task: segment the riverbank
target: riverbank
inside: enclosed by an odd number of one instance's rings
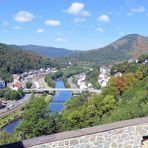
[[[23,111],[22,109],[19,109],[15,111],[4,116],[0,118],[0,130],[2,130],[2,128],[3,128],[12,122],[16,120],[17,120],[17,119],[22,117]]]
[[[53,96],[45,93],[46,94],[43,94],[45,102],[47,102],[49,104],[50,108],[51,111],[54,112],[59,112],[64,109],[64,104],[67,100],[71,98],[71,92],[67,91],[63,92],[60,91],[56,92]],[[21,108],[19,108],[19,109],[8,114],[4,116],[0,119],[0,130],[6,127],[7,125],[8,127],[10,123],[14,122],[19,118],[21,118],[23,113],[23,109]],[[59,88],[65,88],[64,81],[61,79],[56,79],[55,82],[56,82],[56,86],[54,87]],[[16,123],[15,127],[13,127],[14,129],[17,125]]]

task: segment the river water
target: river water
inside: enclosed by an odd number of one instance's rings
[[[69,91],[57,91],[53,97],[53,98],[50,104],[49,105],[52,112],[59,112],[63,110],[64,108],[64,102],[68,100],[70,97],[71,99],[71,92]],[[14,121],[9,124],[2,129],[2,131],[6,131],[8,133],[13,134],[15,128],[19,123],[20,125],[20,123],[22,119],[18,119]],[[56,84],[55,88],[65,88],[65,86],[63,80],[59,79],[58,79],[54,82],[56,82]]]
[[[70,97],[71,99],[71,92],[69,91],[57,91],[53,97],[53,98],[50,104],[50,108],[52,112],[59,112],[63,110],[64,108],[64,102],[68,100]],[[56,84],[55,88],[65,88],[65,86],[63,80],[59,79],[58,79],[54,82],[56,82]]]

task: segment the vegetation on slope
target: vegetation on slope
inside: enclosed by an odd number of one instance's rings
[[[19,50],[13,49],[8,46],[4,44],[0,44],[0,77],[6,81],[7,82],[11,81],[11,74],[17,73],[21,73],[29,70],[36,69],[43,67],[47,67],[51,66],[52,67],[58,64],[55,62],[48,58],[40,56],[30,52],[23,50]]]
[[[83,94],[79,97],[73,97],[65,103],[66,109],[59,114],[58,113],[54,114],[49,114],[49,106],[47,102],[45,102],[44,97],[38,97],[32,100],[29,105],[26,109],[24,113],[24,120],[16,130],[15,134],[12,139],[15,137],[18,141],[19,140],[35,137],[33,136],[38,136],[55,133],[68,130],[78,129],[110,122],[139,117],[147,116],[148,114],[148,65],[140,63],[130,63],[126,65],[120,65],[121,67],[124,66],[125,71],[124,71],[122,76],[118,77],[111,76],[108,86],[103,89],[101,94],[97,95],[91,95],[88,93]],[[135,67],[136,71],[133,71],[133,67]]]
[[[137,34],[131,34],[123,37],[110,44],[109,45],[102,48],[86,51],[75,52],[75,53],[63,59],[64,63],[66,61],[71,61],[75,63],[76,61],[79,62],[92,62],[100,64],[108,64],[113,63],[119,61],[124,61],[129,59],[130,58],[138,58],[141,54],[145,54],[148,53],[148,38]]]
[[[50,114],[49,103],[50,102],[46,102],[48,101],[44,99],[44,96],[40,96],[32,99],[31,101],[25,109],[25,111],[23,115],[23,120],[20,125],[16,128],[16,135],[19,140],[31,138],[37,136],[50,134],[54,133],[59,132],[60,127],[59,127],[61,122],[59,122],[60,117],[58,116],[61,116],[56,113],[54,114]]]
[[[98,82],[99,67],[97,65],[93,70],[88,72],[86,76],[86,81],[91,83],[93,87],[93,88],[100,89],[101,87],[99,83]]]
[[[31,45],[26,45],[22,46],[18,46],[18,48],[22,48],[26,50],[32,51],[44,56],[53,57],[62,57],[67,56],[72,54],[74,52],[71,50],[66,49],[62,48],[50,47],[45,46]],[[12,47],[16,47],[14,46],[12,45]]]

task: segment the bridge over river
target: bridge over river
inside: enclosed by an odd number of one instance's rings
[[[26,93],[34,92],[37,93],[42,93],[46,92],[51,93],[54,91],[70,91],[74,93],[74,94],[81,93],[85,91],[89,91],[91,93],[99,93],[102,91],[98,89],[89,89],[91,88],[85,89],[71,88],[40,88],[38,89],[23,89],[23,92]]]

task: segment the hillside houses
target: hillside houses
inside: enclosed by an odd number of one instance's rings
[[[77,84],[79,87],[79,88],[83,90],[83,89],[87,89],[86,82],[85,83],[86,78],[86,74],[84,73],[79,74],[77,76],[77,80],[78,78]]]
[[[100,73],[98,77],[98,82],[101,86],[102,87],[106,87],[109,80],[109,78],[110,68],[109,68],[105,66],[101,66],[100,69]]]

